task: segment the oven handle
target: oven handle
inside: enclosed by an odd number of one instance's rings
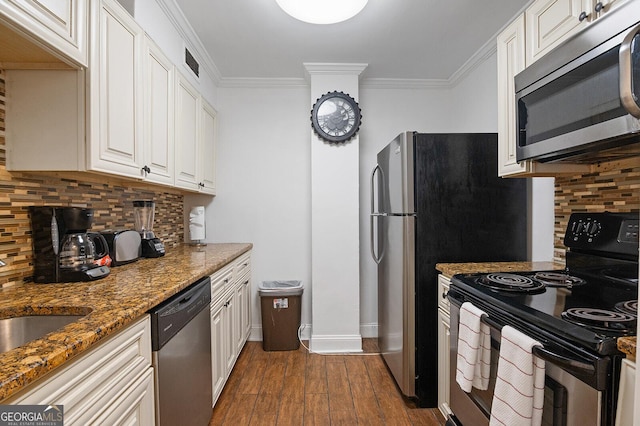
[[[555,353],[548,350],[541,346],[534,346],[532,349],[533,354],[543,360],[551,363],[567,371],[571,371],[582,374],[593,375],[595,374],[595,366],[572,359]],[[481,316],[481,321],[494,328],[494,329],[501,330],[503,326],[491,319],[485,314]]]

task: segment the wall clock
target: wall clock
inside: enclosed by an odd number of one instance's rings
[[[318,136],[328,142],[333,143],[340,143],[345,142],[352,138],[358,132],[361,122],[361,112],[357,102],[352,97],[342,92],[334,91],[325,94],[318,99],[311,110],[311,121],[313,129]]]

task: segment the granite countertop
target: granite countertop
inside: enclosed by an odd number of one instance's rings
[[[529,262],[524,261],[520,262],[493,262],[471,263],[440,263],[436,264],[436,269],[449,278],[456,274],[465,273],[509,272],[528,271],[561,270],[565,268],[564,264],[556,262]]]
[[[636,360],[636,356],[637,336],[630,336],[628,337],[624,337],[618,338],[617,342],[617,346],[620,351],[626,354],[628,359],[635,362]]]
[[[130,264],[112,268],[109,277],[88,283],[26,284],[0,289],[0,318],[51,313],[87,315],[55,332],[0,355],[0,400],[7,398],[71,358],[85,351],[98,342],[121,329],[141,316],[150,309],[188,286],[195,281],[214,272],[252,248],[252,244],[231,243],[197,246],[183,245],[167,250],[166,255],[155,259],[142,259]]]

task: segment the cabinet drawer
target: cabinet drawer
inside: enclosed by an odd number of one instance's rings
[[[442,309],[448,314],[449,314],[450,305],[447,297],[446,296],[449,290],[450,284],[451,283],[450,279],[441,274],[438,277],[438,290],[437,294],[438,302],[438,306]]]
[[[220,269],[210,276],[211,282],[211,301],[213,305],[216,301],[224,295],[225,289],[229,289],[233,283],[234,269],[234,264],[229,264]]]
[[[3,402],[5,404],[64,404],[65,425],[84,424],[86,420],[98,415],[113,403],[130,384],[139,376],[151,367],[151,337],[149,316],[145,317],[102,343],[56,370],[47,378],[37,382],[15,396]]]
[[[123,425],[151,425],[155,423],[154,390],[154,383],[153,368],[149,368],[111,405],[109,410],[105,410],[98,419],[87,419],[86,424],[112,425],[116,426]]]
[[[252,252],[247,252],[239,257],[234,263],[234,279],[238,279],[244,275],[250,270],[251,264],[250,253]]]

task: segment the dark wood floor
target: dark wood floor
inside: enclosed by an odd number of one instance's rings
[[[438,409],[420,409],[403,400],[381,357],[371,353],[359,355],[329,355],[309,354],[302,346],[296,351],[264,352],[260,342],[247,342],[214,409],[210,425],[416,425],[439,426],[445,423]]]

